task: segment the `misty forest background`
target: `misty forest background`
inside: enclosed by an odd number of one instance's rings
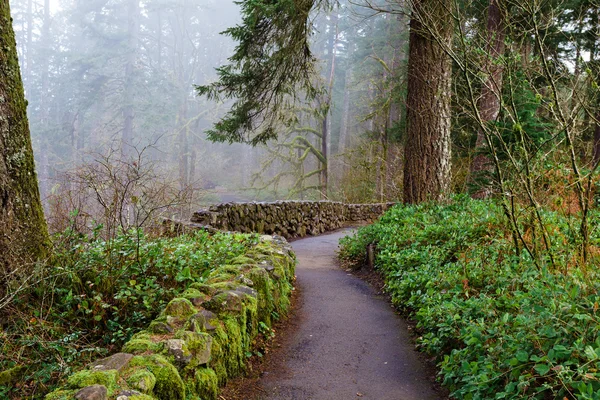
[[[254,147],[242,144],[224,144],[208,142],[205,133],[228,109],[228,104],[213,102],[197,96],[194,86],[208,84],[216,79],[215,68],[225,64],[236,46],[230,38],[219,33],[240,22],[239,9],[232,1],[189,0],[107,1],[10,0],[24,84],[41,193],[52,232],[60,231],[75,219],[82,226],[92,226],[90,220],[99,221],[109,207],[97,199],[104,196],[107,204],[119,190],[137,191],[136,185],[151,193],[152,206],[162,215],[185,219],[202,204],[235,200],[314,199],[323,198],[353,202],[398,200],[402,191],[398,145],[402,132],[402,99],[408,37],[406,16],[385,14],[343,3],[335,12],[320,14],[315,21],[316,33],[312,39],[314,55],[319,59],[320,83],[325,92],[314,102],[297,107],[298,122],[292,128],[282,128],[278,142]],[[112,181],[112,190],[98,196],[99,186]],[[323,181],[322,165],[327,165],[328,179]],[[325,129],[325,150],[320,139]]]

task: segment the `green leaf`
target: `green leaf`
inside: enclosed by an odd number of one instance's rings
[[[547,364],[537,364],[534,366],[534,370],[540,375],[543,376],[547,374],[550,370],[550,366]]]
[[[526,351],[520,350],[515,354],[515,356],[519,362],[527,362],[529,359],[529,355]]]
[[[598,359],[599,358],[595,350],[590,346],[586,346],[584,352],[589,361],[594,361]]]

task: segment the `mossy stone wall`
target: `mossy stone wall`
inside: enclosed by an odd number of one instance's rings
[[[244,256],[237,257],[231,264],[218,267],[202,282],[193,283],[177,298],[173,299],[147,329],[136,334],[124,345],[122,352],[103,360],[96,361],[87,368],[72,375],[68,380],[66,386],[46,396],[47,400],[129,399],[134,400],[217,400],[219,386],[225,384],[228,379],[245,372],[247,355],[252,349],[252,344],[259,332],[260,322],[270,326],[274,317],[284,316],[288,312],[296,261],[288,243],[281,237],[263,236],[258,244]]]
[[[376,219],[396,203],[368,204],[347,204],[339,202],[321,201],[280,201],[267,203],[228,203],[215,205],[195,213],[191,219],[192,223],[210,227],[220,230],[244,232],[255,232],[263,234],[277,234],[287,238],[302,237],[309,235],[317,235],[340,228],[349,223],[370,222]]]

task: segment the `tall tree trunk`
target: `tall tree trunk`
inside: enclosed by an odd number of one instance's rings
[[[135,65],[137,58],[138,37],[139,23],[139,12],[140,14],[139,0],[128,0],[128,53],[126,61],[125,72],[124,103],[123,113],[124,121],[122,136],[122,144],[121,150],[123,155],[129,155],[133,143],[133,137],[134,119],[135,115],[134,110],[135,70]]]
[[[451,158],[450,137],[451,61],[443,46],[450,47],[452,38],[452,24],[448,14],[452,6],[452,0],[414,0],[410,28],[407,107],[407,138],[405,150],[404,181],[404,202],[409,203],[419,203],[425,201],[443,199],[449,188],[451,171],[450,164]]]
[[[26,102],[19,67],[14,34],[10,21],[9,0],[0,0],[0,21],[3,21],[0,30],[0,100],[0,250],[0,299],[5,294],[7,273],[19,274],[19,269],[23,274],[31,267],[31,263],[43,258],[49,253],[50,243],[40,198],[26,111]]]
[[[497,0],[490,0],[488,9],[487,26],[487,52],[490,57],[486,60],[484,73],[488,75],[483,84],[477,105],[482,121],[486,123],[495,121],[499,115],[501,104],[501,93],[503,81],[503,66],[497,61],[505,53],[505,31],[502,13]],[[488,155],[489,150],[485,132],[481,127],[477,133],[477,137],[475,150],[476,154],[470,168],[470,177],[471,183],[477,185],[477,189],[471,196],[480,199],[487,198],[491,193],[491,187],[488,181],[493,170],[493,165]]]
[[[336,61],[336,47],[338,39],[338,19],[337,10],[333,10],[335,11],[331,14],[330,35],[328,43],[328,70],[329,75],[328,82],[328,87],[324,104],[322,105],[324,114],[322,123],[321,150],[325,162],[321,163],[322,170],[320,175],[321,179],[320,185],[321,187],[321,199],[328,199],[329,175],[328,154],[328,145],[330,140],[329,135],[330,124],[329,120],[335,75]]]

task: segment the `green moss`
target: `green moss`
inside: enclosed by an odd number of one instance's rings
[[[156,377],[156,383],[152,393],[160,400],[185,400],[186,396],[186,389],[183,381],[176,368],[171,364],[163,356],[157,355],[151,355],[147,356],[137,356],[133,358],[130,364],[131,367],[145,367]]]
[[[147,330],[155,334],[166,334],[173,333],[173,328],[167,323],[167,319],[166,316],[163,316],[158,318],[151,322]]]
[[[107,389],[110,396],[113,393],[117,386],[118,377],[118,373],[116,370],[100,371],[83,370],[83,371],[78,372],[68,378],[68,383],[71,387],[78,388],[82,388],[94,385],[104,385]]]
[[[48,393],[44,399],[45,400],[72,400],[77,392],[77,390],[55,390],[54,392],[50,393]]]
[[[232,259],[230,262],[233,265],[239,265],[254,264],[257,262],[252,258],[251,258],[247,255],[241,255]]]
[[[157,381],[156,377],[147,369],[143,368],[142,369],[138,369],[132,374],[126,378],[126,381],[130,387],[143,393],[147,394],[152,393]]]
[[[25,369],[25,368],[21,366],[18,366],[13,368],[0,372],[0,385],[10,385],[20,380],[22,374]]]
[[[225,281],[221,282],[213,283],[211,286],[218,291],[220,291],[235,290],[239,285],[233,282],[229,281]]]
[[[203,293],[211,296],[215,294],[217,290],[212,287],[209,285],[202,283],[194,283],[190,285],[191,290],[192,289],[196,289]]]
[[[145,394],[142,394],[138,395],[134,395],[129,397],[129,400],[155,400],[155,398],[151,396]]]
[[[77,392],[77,390],[57,390],[53,392],[46,395],[44,399],[47,400],[72,400]]]
[[[263,268],[257,267],[248,272],[248,276],[254,283],[253,289],[255,289],[258,293],[258,314],[257,318],[262,321],[264,321],[270,325],[271,323],[271,314],[275,307],[274,302],[275,304],[274,292],[272,282],[267,271]]]
[[[189,288],[180,296],[189,300],[198,299],[206,299],[207,295],[203,293],[199,290],[195,288]]]
[[[204,400],[213,400],[217,399],[219,387],[217,375],[214,370],[207,368],[200,368],[194,373],[193,381],[190,385],[190,392],[198,396]]]
[[[188,299],[182,298],[176,298],[171,300],[163,312],[163,315],[170,316],[182,319],[186,319],[197,312],[192,303]]]
[[[194,370],[196,368],[209,362],[211,357],[211,349],[213,340],[212,336],[206,333],[199,333],[182,330],[177,333],[175,337],[184,341],[188,350],[189,350],[192,355],[192,359],[186,367],[186,369]]]
[[[216,335],[221,343],[223,351],[223,361],[227,376],[232,377],[239,375],[245,368],[245,350],[243,346],[243,340],[241,336],[241,329],[239,323],[233,318],[229,317],[224,319],[224,326],[216,331]]]
[[[132,337],[129,342],[128,342],[123,346],[122,351],[126,353],[136,354],[140,354],[148,352],[161,352],[163,349],[163,344],[161,343],[154,342],[150,334],[146,332],[140,332]]]

